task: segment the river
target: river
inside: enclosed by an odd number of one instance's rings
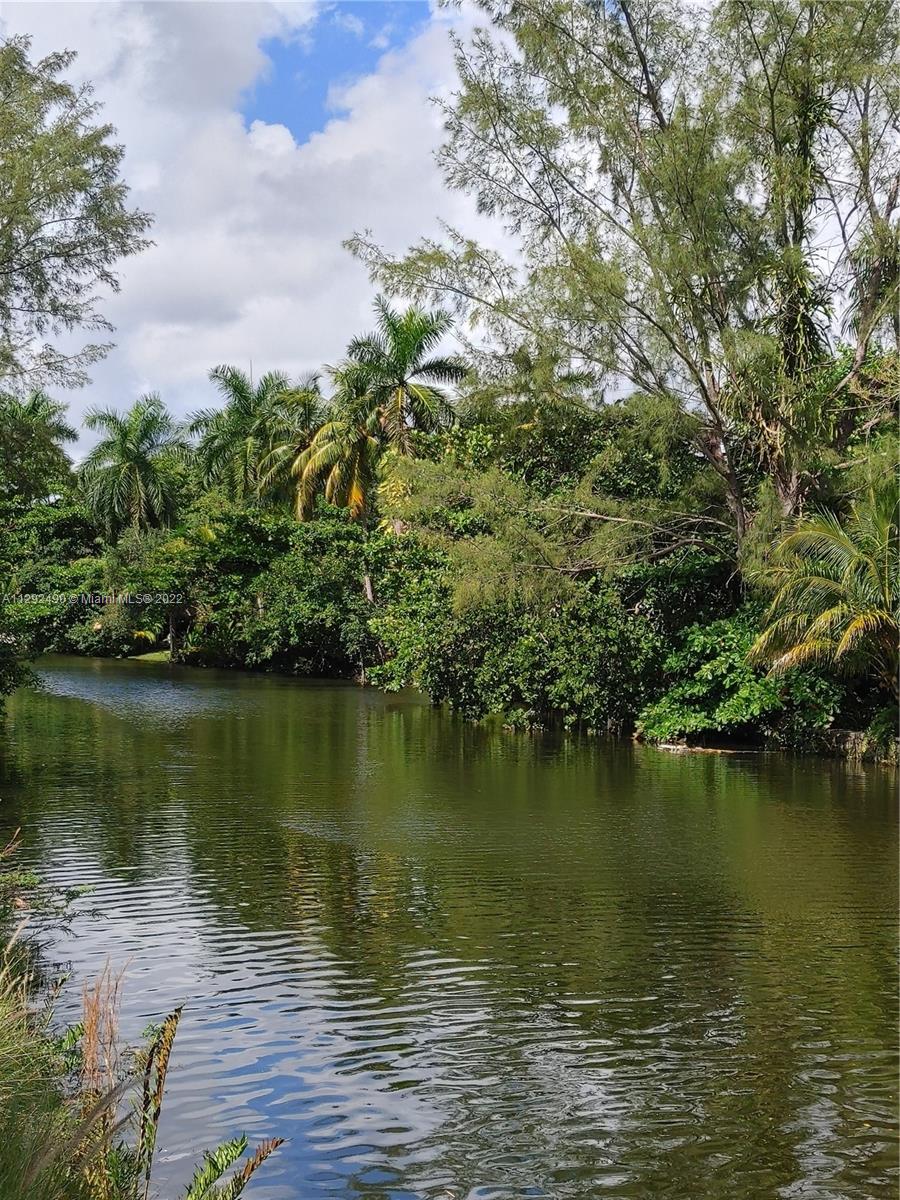
[[[468,725],[412,696],[387,697],[358,687],[125,662],[59,658],[39,663],[43,690],[22,690],[9,701],[0,787],[3,828],[24,827],[21,865],[34,865],[51,884],[93,888],[74,904],[69,929],[49,934],[48,957],[72,964],[60,1016],[76,1014],[81,984],[107,963],[126,969],[122,1027],[130,1041],[177,1004],[184,1004],[161,1127],[157,1187],[173,1198],[204,1148],[238,1132],[289,1139],[247,1191],[258,1200],[553,1197],[744,1200],[897,1196],[897,807],[894,776],[887,770],[767,754],[678,756],[621,743],[523,735]]]

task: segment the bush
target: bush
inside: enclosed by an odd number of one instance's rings
[[[683,632],[681,646],[667,657],[662,667],[668,686],[662,695],[641,712],[637,725],[639,734],[651,741],[687,740],[715,736],[754,741],[771,740],[786,746],[808,748],[830,726],[839,707],[843,689],[830,680],[798,670],[775,680],[747,663],[747,654],[757,635],[761,611],[758,605],[746,605],[733,615],[707,624],[695,624]]]
[[[254,602],[246,623],[246,663],[297,674],[344,675],[364,670],[375,649],[367,624],[370,606],[364,591],[364,577],[367,571],[363,530],[343,516],[331,515],[295,527],[288,551],[274,560],[253,582]]]
[[[407,593],[374,625],[392,659],[373,674],[383,686],[417,685],[436,702],[448,702],[470,719],[497,714],[513,725],[532,727],[558,724],[595,730],[627,727],[647,698],[658,660],[658,643],[645,619],[628,614],[614,594],[595,592],[579,585],[569,596],[548,606],[520,598],[477,598],[455,611],[449,605],[448,579],[433,569],[431,576],[419,577]]]

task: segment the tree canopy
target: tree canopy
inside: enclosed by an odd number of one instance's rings
[[[170,525],[175,517],[181,480],[179,467],[188,453],[187,441],[156,393],[148,393],[137,400],[124,414],[109,409],[89,411],[85,419],[86,428],[100,431],[101,437],[82,463],[79,474],[85,497],[97,520],[113,537],[127,527],[139,531]]]
[[[69,51],[58,52],[32,62],[29,38],[17,37],[0,42],[0,277],[0,385],[9,391],[38,386],[83,384],[87,379],[87,368],[110,349],[106,340],[71,346],[77,330],[106,336],[112,328],[99,309],[102,294],[119,290],[118,262],[148,246],[149,214],[128,207],[127,189],[120,175],[124,149],[114,141],[114,127],[100,122],[100,108],[87,84],[75,86],[63,78],[76,57]]]
[[[330,502],[349,507],[354,516],[363,517],[370,507],[380,467],[386,455],[412,457],[416,455],[415,433],[434,433],[450,425],[455,415],[444,385],[461,382],[467,371],[462,360],[452,355],[432,353],[450,331],[451,319],[443,310],[427,312],[411,307],[402,312],[394,311],[381,297],[375,300],[377,331],[350,341],[346,360],[331,371],[335,392],[332,413],[293,464],[298,481],[297,510],[300,515],[309,513],[316,493],[321,490]]]
[[[482,0],[489,26],[455,47],[459,89],[441,104],[448,133],[440,158],[448,186],[472,194],[480,210],[497,218],[519,250],[509,259],[448,228],[444,241],[423,240],[397,260],[365,234],[349,243],[385,288],[451,303],[503,356],[523,340],[592,372],[600,383],[668,397],[698,418],[694,444],[721,481],[737,540],[744,541],[757,509],[761,474],[786,517],[797,513],[818,485],[823,459],[843,453],[857,425],[860,391],[891,403],[865,369],[879,335],[896,330],[898,172],[891,134],[897,122],[896,12],[888,0],[775,0],[765,5],[725,0],[707,11],[678,0],[617,0],[607,3]],[[833,354],[842,335],[850,340],[838,372],[833,371]]]

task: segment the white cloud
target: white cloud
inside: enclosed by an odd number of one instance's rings
[[[340,28],[358,38],[362,37],[366,28],[360,18],[353,14],[338,10],[333,16],[333,23]]]
[[[454,76],[447,27],[450,18],[438,13],[405,48],[384,54],[373,74],[333,91],[333,119],[301,145],[284,125],[254,121],[248,130],[239,113],[240,96],[271,66],[261,46],[267,37],[309,38],[316,11],[312,4],[131,3],[4,4],[4,33],[31,32],[36,54],[67,46],[78,51],[77,73],[92,81],[127,150],[125,168],[134,203],[155,213],[154,247],[122,265],[122,292],[105,306],[116,327],[116,350],[94,371],[92,386],[69,395],[76,418],[90,405],[125,405],[143,390],[159,390],[174,411],[183,414],[210,401],[207,370],[218,361],[301,372],[338,359],[349,338],[368,324],[372,291],[364,271],[341,247],[342,238],[366,226],[395,251],[437,228],[438,217],[474,229],[476,219],[465,199],[445,192],[432,158],[441,136],[440,119],[427,97],[448,87]]]

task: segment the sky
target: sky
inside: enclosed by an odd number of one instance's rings
[[[154,0],[51,2],[5,0],[0,9],[0,34],[30,33],[35,56],[66,47],[79,54],[69,78],[89,80],[126,149],[123,172],[134,205],[154,213],[153,247],[121,264],[121,292],[102,307],[115,326],[115,347],[86,388],[62,393],[76,422],[91,405],[124,408],[145,391],[157,391],[179,417],[207,405],[215,398],[206,376],[213,365],[228,362],[251,370],[283,369],[296,376],[338,360],[350,337],[371,327],[372,288],[365,271],[340,244],[353,232],[368,229],[388,248],[398,252],[447,221],[468,233],[484,233],[470,200],[445,190],[433,157],[442,136],[440,115],[428,98],[454,89],[450,29],[465,33],[473,18],[465,10],[448,10],[421,0],[364,0],[255,3]]]

